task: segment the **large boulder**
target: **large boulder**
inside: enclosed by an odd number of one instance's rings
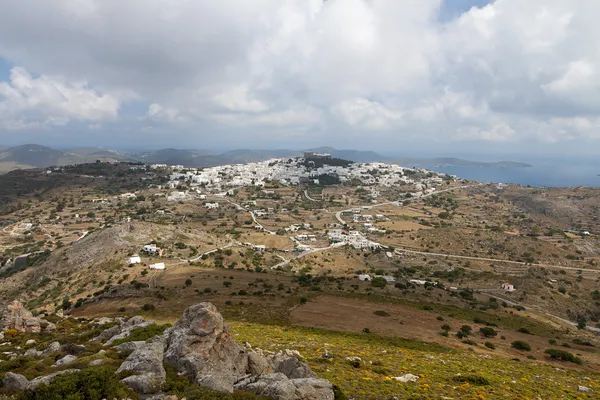
[[[6,391],[10,393],[22,392],[26,389],[28,382],[25,376],[11,372],[7,372],[4,377],[2,383],[3,381],[3,386]]]
[[[40,318],[34,317],[31,312],[24,308],[23,304],[18,301],[14,301],[5,307],[2,318],[2,327],[8,329],[13,329],[22,332],[30,332],[37,333],[41,331]]]
[[[174,367],[177,372],[186,376],[198,384],[220,391],[232,392],[234,383],[247,374],[248,356],[245,349],[234,342],[230,333],[230,329],[214,305],[210,303],[200,303],[187,309],[179,320],[167,334],[166,339],[167,348],[165,352],[164,361]]]
[[[136,373],[121,380],[123,383],[139,393],[154,393],[160,390],[166,382],[166,372],[163,366],[163,347],[161,343],[148,343],[135,349],[122,364],[116,372],[119,373],[126,371]]]
[[[268,361],[274,372],[280,372],[290,379],[305,378],[315,378],[316,374],[305,364],[301,362],[295,357],[288,356],[284,352],[280,352],[269,357]]]
[[[139,316],[135,316],[125,321],[119,320],[120,324],[111,327],[101,332],[96,338],[92,339],[93,340],[104,342],[104,345],[110,346],[116,341],[128,337],[134,329],[140,328],[144,328],[151,325],[155,325],[155,321],[146,321],[143,317]]]
[[[53,381],[55,377],[62,375],[75,373],[80,371],[78,369],[70,369],[66,370],[60,371],[44,376],[38,377],[28,382],[26,390],[35,390],[38,386],[42,385],[49,384]]]
[[[259,377],[250,377],[236,384],[235,388],[241,390],[248,391],[277,400],[334,400],[333,385],[328,381],[323,379],[309,378],[289,379],[284,373],[277,372]]]

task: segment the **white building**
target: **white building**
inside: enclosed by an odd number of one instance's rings
[[[140,264],[141,262],[141,257],[138,255],[134,255],[127,258],[128,265],[129,264]]]
[[[204,205],[208,208],[206,209],[218,209],[219,207],[219,203],[207,203]]]
[[[509,283],[503,283],[501,287],[504,290],[508,292],[516,291],[513,285]]]
[[[133,193],[123,193],[125,194],[121,194],[121,198],[130,199],[135,199],[138,197]]]
[[[150,264],[149,268],[155,270],[165,270],[166,268],[165,264],[161,262],[161,263]]]
[[[359,280],[362,281],[371,281],[372,279],[370,275],[366,274],[360,274],[358,277]]]
[[[156,244],[150,244],[148,245],[144,245],[143,250],[145,253],[150,254],[156,254],[160,252],[160,248],[157,247]]]

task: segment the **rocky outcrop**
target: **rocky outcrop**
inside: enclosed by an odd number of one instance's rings
[[[112,345],[116,341],[128,337],[133,330],[137,328],[143,328],[155,324],[155,321],[146,321],[143,317],[139,316],[135,316],[125,321],[121,320],[119,324],[105,330],[101,334],[92,340],[104,342],[104,344],[108,346]]]
[[[10,393],[22,392],[28,390],[35,390],[38,386],[51,383],[55,377],[66,374],[71,374],[80,371],[77,369],[70,369],[57,372],[28,381],[25,376],[11,372],[7,372],[2,382],[5,390]]]
[[[123,383],[139,393],[154,393],[160,390],[166,381],[166,372],[163,366],[163,356],[164,350],[161,343],[146,343],[134,350],[122,364],[116,373],[127,371],[136,373],[121,380]]]
[[[295,357],[283,352],[267,357],[258,351],[248,351],[234,342],[229,328],[214,305],[210,303],[201,303],[187,309],[179,320],[158,342],[164,343],[165,349],[164,361],[174,367],[177,372],[186,376],[196,383],[214,390],[225,392],[231,392],[235,389],[245,390],[271,397],[277,400],[333,400],[334,396],[332,386],[329,381],[317,378],[307,365],[301,362]]]
[[[54,365],[58,366],[62,366],[70,364],[76,360],[77,360],[77,357],[76,356],[67,354],[63,357],[57,360]]]
[[[31,312],[24,308],[23,304],[18,301],[14,301],[5,307],[2,318],[2,327],[6,329],[13,329],[22,332],[30,332],[37,333],[41,331],[40,318],[34,317]]]
[[[193,381],[214,390],[232,392],[234,383],[246,374],[248,363],[248,356],[245,349],[235,343],[231,337],[230,330],[215,306],[210,303],[201,303],[187,309],[179,320],[170,331],[166,339],[167,347],[165,354],[165,362],[173,366],[179,374],[184,374]]]

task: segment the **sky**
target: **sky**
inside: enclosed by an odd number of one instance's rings
[[[193,148],[203,149],[266,148],[305,148],[326,145],[340,148],[377,150],[385,153],[478,154],[596,154],[600,152],[600,10],[600,2],[585,0],[201,0],[5,0],[0,3],[0,145],[35,143],[61,148],[88,146],[124,149]]]

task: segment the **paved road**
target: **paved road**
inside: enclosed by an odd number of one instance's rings
[[[508,260],[489,258],[457,255],[445,253],[438,253],[418,251],[399,247],[395,247],[395,252],[398,254],[406,253],[413,254],[435,256],[477,261],[496,262],[507,263],[516,265],[529,266],[560,269],[589,272],[600,273],[600,270],[564,266],[545,264],[529,264],[524,262]]]
[[[312,198],[308,195],[308,191],[306,190],[304,190],[304,194],[307,199],[314,202],[318,202],[318,200]]]

